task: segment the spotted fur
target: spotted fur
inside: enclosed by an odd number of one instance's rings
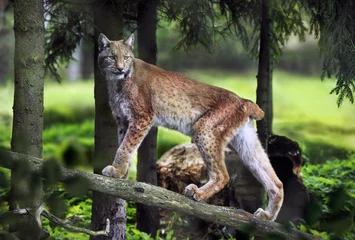
[[[104,175],[120,178],[126,177],[133,153],[138,147],[152,126],[157,125],[180,131],[185,134],[192,136],[193,141],[197,146],[208,168],[209,180],[205,185],[199,188],[192,184],[186,187],[185,194],[198,201],[206,199],[221,190],[229,182],[229,177],[224,160],[224,150],[227,144],[230,143],[250,170],[264,185],[269,197],[269,203],[266,210],[260,209],[254,215],[274,221],[279,211],[283,200],[283,191],[282,184],[276,175],[257,137],[252,121],[261,119],[264,115],[263,111],[254,103],[227,90],[198,82],[180,74],[166,71],[155,66],[134,58],[133,49],[134,38],[133,34],[125,41],[110,41],[102,33],[99,38],[99,53],[98,60],[99,66],[107,82],[109,93],[109,100],[113,115],[117,119],[124,122],[124,127],[118,130],[122,142],[117,151],[114,162],[103,170]]]

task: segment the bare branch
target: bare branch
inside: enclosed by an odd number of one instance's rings
[[[96,191],[144,204],[159,207],[187,215],[192,215],[200,218],[206,221],[217,223],[235,228],[241,230],[247,228],[252,230],[254,235],[262,237],[275,236],[290,240],[303,239],[320,239],[322,238],[301,232],[293,228],[283,226],[277,223],[263,220],[255,217],[251,214],[244,211],[226,207],[214,206],[204,203],[191,200],[181,195],[162,188],[139,182],[111,178],[78,170],[69,169],[59,166],[56,168],[57,176],[57,181],[65,182],[71,179],[81,179],[86,181],[90,189]],[[6,168],[13,169],[17,167],[22,163],[26,163],[30,166],[25,169],[34,174],[41,176],[47,176],[43,169],[44,161],[34,157],[7,151],[0,151],[0,166]]]
[[[61,219],[56,217],[52,214],[46,210],[43,210],[42,215],[43,216],[50,220],[51,222],[68,230],[72,232],[76,232],[83,233],[87,234],[91,236],[108,236],[108,235],[110,231],[110,223],[109,219],[106,219],[106,225],[105,230],[98,231],[94,231],[84,228],[72,226],[68,223],[71,221]]]
[[[0,239],[16,240],[20,240],[18,237],[13,234],[10,233],[5,231],[0,231]]]
[[[5,219],[9,218],[13,216],[28,215],[29,215],[34,219],[33,223],[34,221],[40,228],[42,225],[42,224],[40,216],[45,207],[45,206],[43,203],[38,209],[34,210],[35,209],[25,208],[21,209],[17,206],[14,210],[6,212],[2,214],[0,214],[0,219]]]
[[[98,231],[94,231],[84,228],[72,226],[69,224],[78,220],[78,217],[73,216],[73,217],[63,220],[59,218],[58,218],[46,210],[44,204],[42,204],[39,208],[35,210],[28,208],[21,209],[17,208],[12,211],[7,212],[0,215],[0,219],[4,218],[8,218],[14,215],[18,216],[19,215],[26,215],[28,214],[32,216],[35,220],[38,225],[38,226],[42,226],[42,222],[40,216],[42,216],[46,218],[56,225],[60,226],[72,232],[78,232],[87,234],[91,236],[108,236],[108,235],[110,231],[110,223],[109,219],[106,219],[106,226],[104,230]],[[0,235],[11,234],[6,232],[2,231],[1,230]],[[16,237],[16,236],[12,234],[11,237]]]

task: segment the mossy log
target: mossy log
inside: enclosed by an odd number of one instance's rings
[[[0,151],[0,166],[9,169],[21,168],[22,171],[26,171],[39,176],[62,182],[77,180],[85,181],[88,189],[108,194],[147,205],[159,207],[182,214],[195,216],[207,221],[214,222],[242,230],[248,229],[248,231],[252,231],[255,236],[266,237],[277,236],[280,238],[291,240],[296,239],[321,239],[321,238],[304,233],[292,228],[273,222],[263,220],[255,217],[251,214],[244,211],[226,207],[214,206],[205,203],[193,201],[180,194],[158,187],[143,183],[126,180],[115,179],[74,169],[69,169],[59,166],[52,162],[46,161],[33,157],[13,152],[5,151]]]

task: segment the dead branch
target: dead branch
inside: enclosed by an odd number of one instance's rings
[[[9,211],[0,215],[0,219],[3,218],[8,218],[12,216],[30,215],[35,221],[38,225],[38,226],[42,226],[42,222],[40,216],[43,216],[56,225],[64,228],[72,232],[76,232],[83,233],[87,234],[91,236],[108,236],[108,235],[110,231],[110,223],[109,219],[106,219],[106,226],[104,230],[98,231],[94,231],[84,228],[73,226],[69,224],[78,219],[78,217],[73,217],[65,220],[58,218],[46,210],[44,204],[42,204],[38,209],[34,210],[35,209],[25,208],[23,209],[17,208],[12,211]],[[5,233],[0,231],[0,236]],[[15,237],[17,236],[12,236]]]
[[[110,178],[104,176],[58,166],[57,173],[58,173],[57,180],[63,182],[72,179],[81,179],[86,181],[90,189],[96,191],[108,194],[125,199],[152,206],[160,207],[165,209],[187,215],[192,215],[207,221],[213,222],[232,227],[243,231],[245,229],[252,230],[253,234],[260,237],[277,236],[290,240],[299,239],[320,239],[322,238],[301,232],[293,228],[283,226],[277,223],[263,220],[255,217],[251,214],[244,211],[231,208],[209,205],[204,203],[191,200],[182,195],[172,192],[162,188],[143,183]],[[13,169],[22,164],[27,164],[26,170],[34,174],[41,176],[46,176],[43,166],[44,161],[34,157],[7,151],[0,151],[0,166],[9,169]]]
[[[20,240],[17,236],[8,232],[4,231],[0,231],[0,239],[15,240]]]
[[[87,234],[91,236],[108,236],[108,235],[110,231],[110,223],[109,219],[106,219],[106,225],[105,230],[98,231],[94,231],[84,228],[72,226],[70,225],[68,220],[63,220],[59,218],[58,218],[46,210],[45,209],[42,213],[42,216],[46,217],[48,219],[53,223],[56,225],[60,226],[72,232],[76,232],[83,233]]]

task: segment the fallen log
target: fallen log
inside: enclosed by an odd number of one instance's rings
[[[248,231],[252,231],[255,236],[265,237],[276,236],[289,240],[300,239],[320,239],[322,238],[301,232],[293,228],[284,226],[277,223],[264,220],[255,217],[251,214],[244,211],[226,207],[214,206],[205,203],[193,201],[184,196],[162,188],[143,183],[126,180],[115,179],[74,169],[69,169],[53,164],[55,171],[48,172],[47,162],[37,158],[13,152],[5,151],[0,150],[0,167],[11,169],[19,168],[23,171],[54,180],[62,182],[77,180],[85,181],[87,187],[91,190],[97,191],[125,199],[152,206],[159,207],[172,211],[187,215],[192,215],[210,222],[214,222],[242,230],[248,229]]]

